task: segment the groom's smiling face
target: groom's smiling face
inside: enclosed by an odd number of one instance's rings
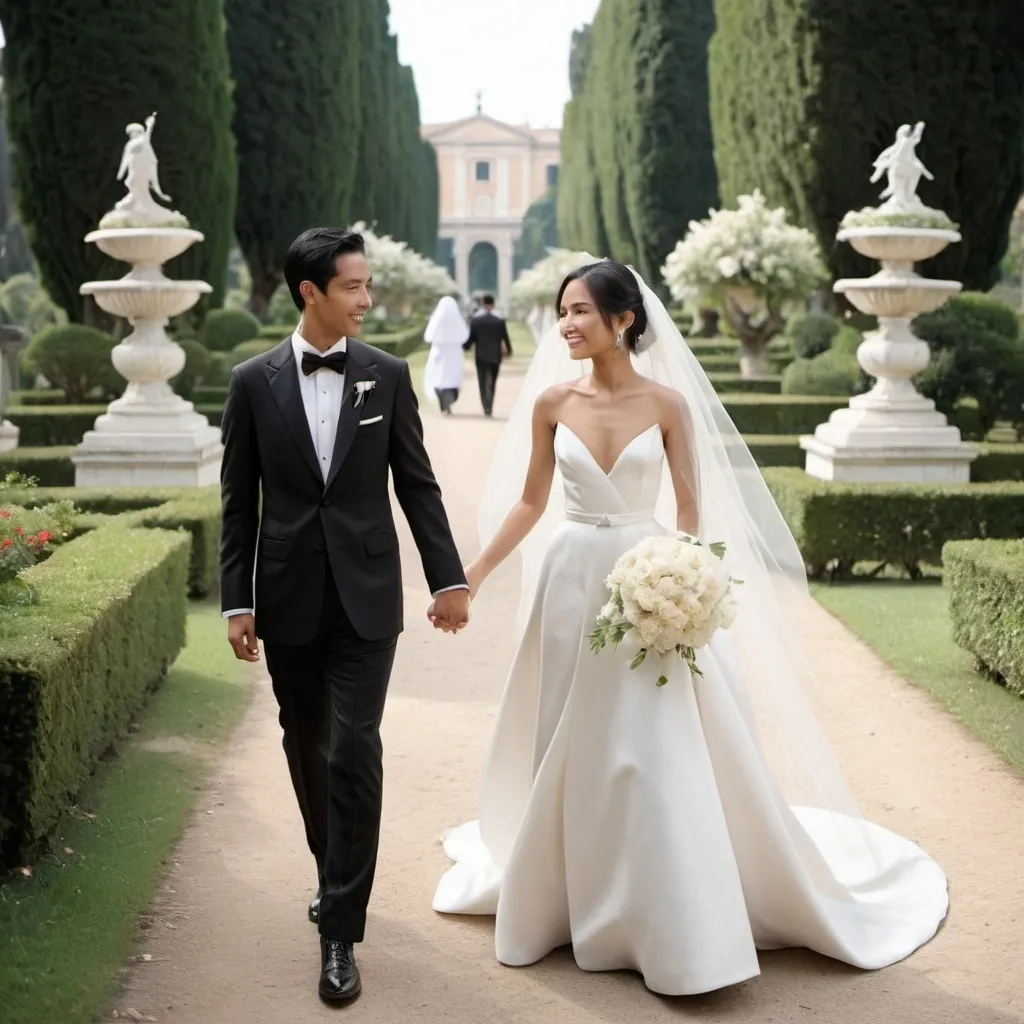
[[[358,337],[361,332],[364,316],[372,306],[372,276],[370,266],[362,253],[346,253],[336,258],[334,276],[328,281],[326,291],[316,295],[313,302],[307,304],[307,310],[311,304],[323,326],[338,336]]]

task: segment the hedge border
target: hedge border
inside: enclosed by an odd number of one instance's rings
[[[160,681],[185,644],[188,540],[173,532],[111,527],[71,541],[55,550],[49,559],[27,571],[25,577],[38,593],[38,604],[5,613],[0,623],[0,868],[28,862],[33,848],[49,833],[105,750],[126,728],[133,714]]]
[[[121,488],[117,489],[45,487],[10,491],[6,497],[13,503],[28,507],[36,507],[61,499],[71,499],[84,514],[77,525],[79,535],[109,526],[118,528],[131,527],[187,531],[191,539],[187,593],[194,598],[202,598],[214,592],[218,587],[221,502],[219,486],[215,484],[200,488]]]
[[[943,547],[944,580],[949,596],[950,617],[955,642],[976,657],[981,667],[1014,693],[1024,696],[1024,540],[951,541]]]
[[[900,567],[916,578],[923,564],[941,564],[943,545],[952,540],[1024,537],[1024,484],[1016,482],[987,483],[945,486],[905,484],[844,484],[819,480],[795,468],[765,468],[764,478],[794,535],[811,578],[849,574],[858,562],[875,562]]]

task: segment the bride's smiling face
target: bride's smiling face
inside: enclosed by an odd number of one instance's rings
[[[568,345],[571,357],[578,360],[587,359],[615,349],[617,331],[623,328],[613,318],[611,325],[607,322],[583,280],[577,279],[569,282],[562,295],[559,311],[559,321],[560,333]]]

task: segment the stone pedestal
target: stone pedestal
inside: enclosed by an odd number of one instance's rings
[[[0,325],[0,452],[10,451],[18,446],[19,436],[19,428],[3,417],[8,404],[11,392],[15,389],[18,378],[18,353],[27,345],[27,338],[24,329],[10,325]]]
[[[85,434],[73,457],[76,486],[91,487],[153,486],[202,486],[218,483],[222,449],[219,429],[210,425],[205,417],[195,412],[192,404],[173,394],[169,387],[160,400],[152,400],[131,391],[110,405],[107,412],[98,418],[94,429]]]

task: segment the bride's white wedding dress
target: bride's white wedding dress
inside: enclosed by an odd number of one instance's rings
[[[653,516],[665,457],[660,429],[655,425],[633,439],[607,474],[569,427],[558,425],[554,447],[565,490],[566,518],[549,546],[529,620],[502,699],[482,784],[479,819],[446,833],[444,849],[454,863],[438,884],[434,910],[456,914],[496,914],[496,954],[504,965],[527,965],[569,942],[583,970],[637,969],[651,990],[672,995],[699,993],[740,982],[759,973],[756,949],[802,946],[868,970],[897,962],[932,937],[947,912],[947,885],[942,870],[914,844],[858,817],[839,820],[827,811],[790,808],[773,778],[757,734],[751,701],[727,632],[697,654],[704,678],[693,678],[681,660],[674,660],[667,686],[655,686],[661,664],[632,671],[623,652],[591,653],[586,639],[608,594],[603,580],[622,552],[661,529]],[[740,615],[758,614],[741,603]]]

